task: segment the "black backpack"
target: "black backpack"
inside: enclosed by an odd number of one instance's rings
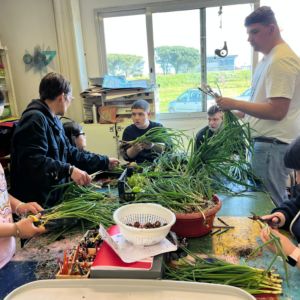
[[[11,122],[6,122],[0,123],[0,157],[3,157],[10,154],[11,150],[11,144],[13,133],[17,123],[17,121],[9,121]]]

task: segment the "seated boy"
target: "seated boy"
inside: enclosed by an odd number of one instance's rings
[[[208,118],[208,125],[200,130],[197,134],[196,136],[195,143],[195,149],[199,149],[205,138],[205,137],[209,138],[213,136],[222,127],[223,119],[223,112],[219,109],[217,105],[214,105],[209,108],[207,112]]]
[[[133,103],[131,109],[132,113],[131,113],[133,124],[125,128],[122,138],[123,142],[135,140],[136,138],[141,136],[145,134],[149,129],[156,127],[162,127],[162,124],[155,122],[149,120],[150,116],[150,106],[148,102],[144,100],[138,100]],[[157,157],[158,153],[161,153],[164,149],[162,145],[150,143],[139,143],[134,145],[130,145],[126,143],[122,143],[124,144],[120,147],[120,151],[123,158],[128,161],[134,161],[138,163],[147,162],[152,162]]]
[[[86,139],[85,134],[81,125],[74,121],[70,119],[70,121],[63,123],[65,134],[68,138],[71,145],[78,148],[78,149],[82,151],[85,150],[86,146]],[[66,119],[68,118],[64,117],[62,117]]]

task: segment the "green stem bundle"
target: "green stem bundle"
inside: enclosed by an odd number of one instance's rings
[[[166,279],[185,281],[205,282],[210,283],[231,285],[243,289],[251,294],[282,294],[281,280],[278,275],[268,271],[251,267],[246,265],[240,265],[229,263],[225,261],[214,258],[202,258],[191,252],[186,249],[185,250],[191,259],[183,258],[177,263],[166,266]]]
[[[154,127],[149,130],[143,135],[138,137],[134,140],[130,141],[122,141],[122,142],[130,145],[134,145],[140,143],[164,143],[167,147],[167,149],[172,149],[172,151],[174,151],[178,149],[183,149],[184,139],[183,139],[185,135],[183,131],[181,130],[176,130],[171,128],[161,127]]]
[[[210,179],[202,174],[193,176],[182,176],[166,178],[161,177],[151,181],[151,184],[143,187],[144,192],[137,195],[135,202],[143,202],[148,201],[160,204],[163,206],[168,208],[175,212],[189,213],[194,212],[202,212],[211,207],[215,206],[215,203],[211,200],[213,195],[210,185]]]
[[[104,194],[98,192],[89,187],[78,186],[74,183],[69,185],[65,192],[61,203],[45,211],[41,216],[40,221],[45,225],[50,221],[62,219],[71,219],[84,220],[90,222],[92,226],[97,226],[101,223],[107,227],[113,224],[113,220],[112,217],[113,211],[119,207],[119,205],[114,199],[110,198]]]
[[[283,267],[285,274],[286,279],[288,285],[289,283],[287,259],[287,258],[286,254],[285,254],[280,241],[280,238],[271,232],[269,225],[262,222],[258,220],[256,220],[259,224],[261,228],[265,228],[263,229],[269,231],[269,240],[255,248],[252,253],[250,253],[249,257],[253,256],[260,250],[267,247],[269,245],[273,245],[275,248],[275,252],[274,256],[267,269],[267,270],[271,270],[271,268],[275,262],[277,258],[277,257],[281,257],[283,263]]]

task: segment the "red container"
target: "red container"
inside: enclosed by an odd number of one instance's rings
[[[205,211],[204,210],[205,221],[201,213],[180,213],[176,214],[176,223],[172,226],[171,231],[173,231],[180,237],[199,237],[207,234],[211,232],[215,216],[217,212],[221,209],[222,203],[217,195],[213,195],[213,200],[216,204],[215,206]]]

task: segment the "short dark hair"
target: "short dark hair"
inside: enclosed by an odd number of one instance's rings
[[[137,100],[132,104],[131,109],[142,109],[146,112],[150,112],[150,106],[148,102],[146,100],[140,99],[141,100]]]
[[[67,94],[71,92],[71,89],[70,82],[63,77],[62,75],[57,73],[52,72],[50,73],[49,73],[43,77],[40,83],[39,88],[40,99],[43,100],[49,99],[50,100],[55,100],[55,98],[63,93]]]
[[[271,8],[267,6],[261,6],[246,17],[244,25],[247,27],[248,26],[256,23],[260,23],[264,25],[277,24],[277,23],[274,12],[273,12]]]
[[[223,112],[222,111],[217,105],[214,105],[212,106],[208,109],[207,114],[210,116],[212,116],[219,112]]]
[[[71,145],[76,146],[75,139],[77,137],[81,134],[83,134],[83,129],[81,125],[74,121],[70,121],[70,122],[63,123],[63,127],[64,127],[65,134],[68,138],[71,144]]]
[[[0,105],[3,105],[4,103],[5,97],[3,92],[2,91],[1,89],[0,91]]]

